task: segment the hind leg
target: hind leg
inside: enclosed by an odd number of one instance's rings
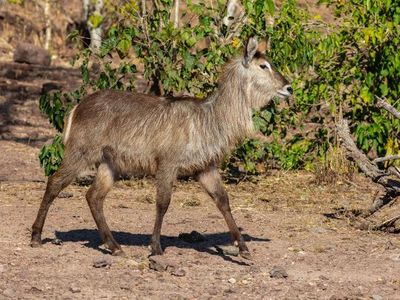
[[[160,241],[161,229],[164,216],[168,209],[170,203],[173,185],[176,178],[176,171],[174,168],[166,166],[160,166],[157,172],[156,177],[156,188],[157,192],[156,201],[156,217],[152,236],[150,245],[151,255],[159,255],[163,254],[163,252]]]
[[[48,178],[46,190],[43,198],[35,221],[32,227],[31,246],[33,247],[37,247],[41,245],[41,235],[42,231],[48,211],[53,201],[57,197],[61,190],[68,186],[75,178],[79,170],[78,169],[79,167],[77,163],[73,163],[69,162],[67,157],[64,157],[63,163],[58,171],[54,174]]]
[[[206,191],[214,201],[222,214],[227,224],[231,234],[232,238],[235,243],[239,248],[240,254],[242,257],[250,259],[251,255],[241,234],[232,215],[228,195],[222,183],[220,176],[216,167],[212,167],[207,170],[199,174],[198,180]]]
[[[115,240],[107,224],[104,214],[103,206],[105,198],[107,194],[111,189],[114,182],[114,172],[110,165],[106,163],[102,163],[98,168],[98,172],[96,178],[94,182],[86,194],[86,198],[92,214],[99,231],[100,236],[103,242],[112,253],[114,255],[123,255],[123,252],[119,244]]]

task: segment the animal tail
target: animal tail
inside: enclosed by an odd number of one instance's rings
[[[69,138],[71,129],[72,121],[75,111],[76,107],[76,105],[70,112],[67,117],[64,125],[63,138],[62,138],[64,145],[66,144]]]

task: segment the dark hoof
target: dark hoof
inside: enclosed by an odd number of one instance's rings
[[[112,255],[113,256],[126,257],[126,255],[124,251],[120,249],[119,249],[117,250],[116,250],[111,253]]]
[[[40,240],[31,240],[30,245],[32,248],[37,248],[42,246],[42,244]]]
[[[252,257],[249,251],[239,251],[239,255],[243,258],[248,260],[252,260]]]
[[[149,246],[150,252],[150,256],[161,255],[163,255],[163,251],[161,247],[162,246],[151,246],[153,245]]]
[[[121,249],[117,249],[113,251],[112,250],[112,254],[113,256],[126,257],[126,256],[125,252]]]

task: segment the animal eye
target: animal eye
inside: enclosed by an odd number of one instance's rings
[[[263,64],[259,66],[261,67],[259,68],[266,69],[268,68],[268,65],[266,64]]]

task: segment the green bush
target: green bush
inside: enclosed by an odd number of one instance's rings
[[[335,143],[334,122],[342,116],[349,119],[358,144],[364,151],[372,151],[380,155],[398,153],[399,121],[391,118],[374,107],[377,97],[383,97],[398,108],[400,64],[399,39],[400,7],[390,0],[319,1],[331,5],[337,18],[334,24],[326,24],[318,18],[311,18],[307,12],[298,8],[295,0],[286,0],[277,12],[272,0],[243,0],[246,19],[230,28],[223,27],[222,21],[225,11],[226,1],[220,0],[215,8],[204,3],[194,4],[187,0],[188,11],[183,17],[189,20],[179,27],[174,27],[171,16],[173,0],[159,0],[157,6],[144,14],[133,0],[115,9],[113,16],[107,23],[111,24],[98,54],[86,48],[78,53],[74,62],[80,64],[83,83],[81,88],[73,93],[48,95],[41,97],[41,108],[48,116],[51,123],[61,132],[63,118],[70,108],[89,92],[100,89],[135,90],[134,75],[138,64],[144,67],[144,77],[152,83],[149,91],[161,95],[174,95],[184,92],[201,98],[213,91],[222,65],[239,51],[249,36],[268,37],[271,48],[269,54],[279,70],[292,80],[295,93],[295,103],[284,109],[277,99],[262,111],[254,114],[254,125],[264,134],[273,138],[270,144],[250,139],[237,149],[224,165],[229,168],[241,167],[249,173],[257,173],[257,165],[273,160],[281,167],[287,169],[303,168],[312,169],[315,161],[324,156],[330,145]],[[53,146],[42,150],[41,163],[47,167],[61,155],[60,147],[56,146],[60,139],[56,139]],[[92,73],[89,64],[94,61],[101,67],[97,73]],[[45,168],[47,176],[56,169]],[[201,48],[197,46],[205,41],[208,46]],[[75,33],[70,38],[78,38]]]

